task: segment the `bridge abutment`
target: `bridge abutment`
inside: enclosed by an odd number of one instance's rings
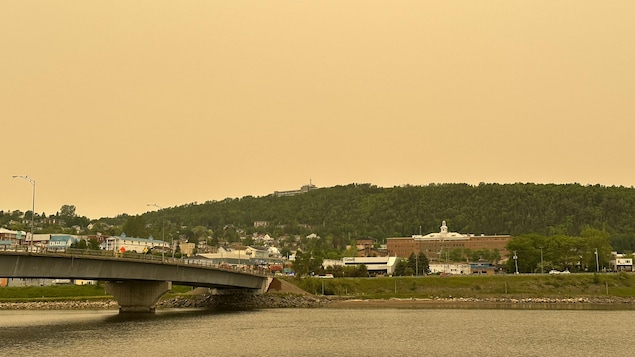
[[[150,281],[129,280],[125,281],[107,281],[105,284],[105,290],[115,298],[119,305],[119,312],[140,312],[151,313],[155,311],[156,305],[161,296],[171,290],[173,284],[169,281]]]

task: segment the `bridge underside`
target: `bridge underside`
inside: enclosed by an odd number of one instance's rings
[[[171,289],[172,284],[213,288],[218,293],[239,291],[256,293],[265,292],[268,286],[268,277],[214,268],[134,260],[130,259],[41,254],[8,253],[0,252],[0,277],[13,278],[51,278],[97,280],[106,282],[106,291],[114,297],[119,304],[121,312],[154,312],[159,298]]]
[[[171,290],[172,286],[172,282],[150,281],[137,281],[131,280],[129,281],[106,281],[105,286],[106,292],[112,295],[119,304],[119,311],[123,313],[132,312],[154,312],[157,304],[161,296]]]

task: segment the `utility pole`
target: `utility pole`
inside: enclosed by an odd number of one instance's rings
[[[34,209],[35,199],[35,193],[36,183],[34,179],[28,177],[28,175],[20,176],[22,175],[15,175],[11,177],[14,178],[20,178],[24,179],[30,183],[31,183],[32,187],[32,207],[31,228],[31,238],[29,242],[28,248],[29,252],[31,252],[32,254],[33,249],[32,244],[33,246],[34,232],[34,219],[35,213]]]

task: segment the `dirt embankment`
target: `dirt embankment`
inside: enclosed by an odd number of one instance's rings
[[[306,295],[310,295],[309,293],[293,284],[286,281],[274,278],[271,283],[267,292],[268,293],[284,293],[289,294]]]
[[[202,288],[198,288],[191,291],[187,297],[177,297],[161,301],[157,306],[164,308],[207,308],[230,309],[285,308],[304,308],[323,307],[328,305],[334,300],[340,300],[336,297],[315,296],[288,282],[274,278],[266,294],[252,294],[211,295],[208,289]]]

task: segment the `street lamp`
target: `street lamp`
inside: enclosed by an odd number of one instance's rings
[[[36,183],[34,179],[30,178],[26,175],[22,176],[23,175],[13,175],[12,178],[20,178],[24,179],[30,183],[31,183],[32,187],[32,207],[31,228],[31,239],[29,243],[29,252],[32,252],[32,247],[34,236],[34,217],[35,213],[34,209],[35,197],[35,191]]]
[[[543,266],[544,268],[543,261],[543,248],[542,246],[538,247],[540,248],[541,258],[541,274],[544,274],[544,270]]]
[[[415,271],[415,276],[418,276],[418,255],[415,255],[416,268]]]
[[[162,217],[162,261],[163,263],[165,259],[164,251],[165,245],[165,229],[164,225],[165,221],[164,216],[165,218],[165,214],[163,214]],[[156,204],[147,204],[147,206],[155,207],[160,210],[162,210],[162,207],[161,207]]]
[[[596,263],[596,272],[599,272],[599,257],[598,250],[599,249],[595,248],[595,252],[594,255],[595,253]]]
[[[515,264],[515,274],[519,274],[518,269],[518,258],[517,253],[518,252],[514,251],[514,255],[513,257]]]

